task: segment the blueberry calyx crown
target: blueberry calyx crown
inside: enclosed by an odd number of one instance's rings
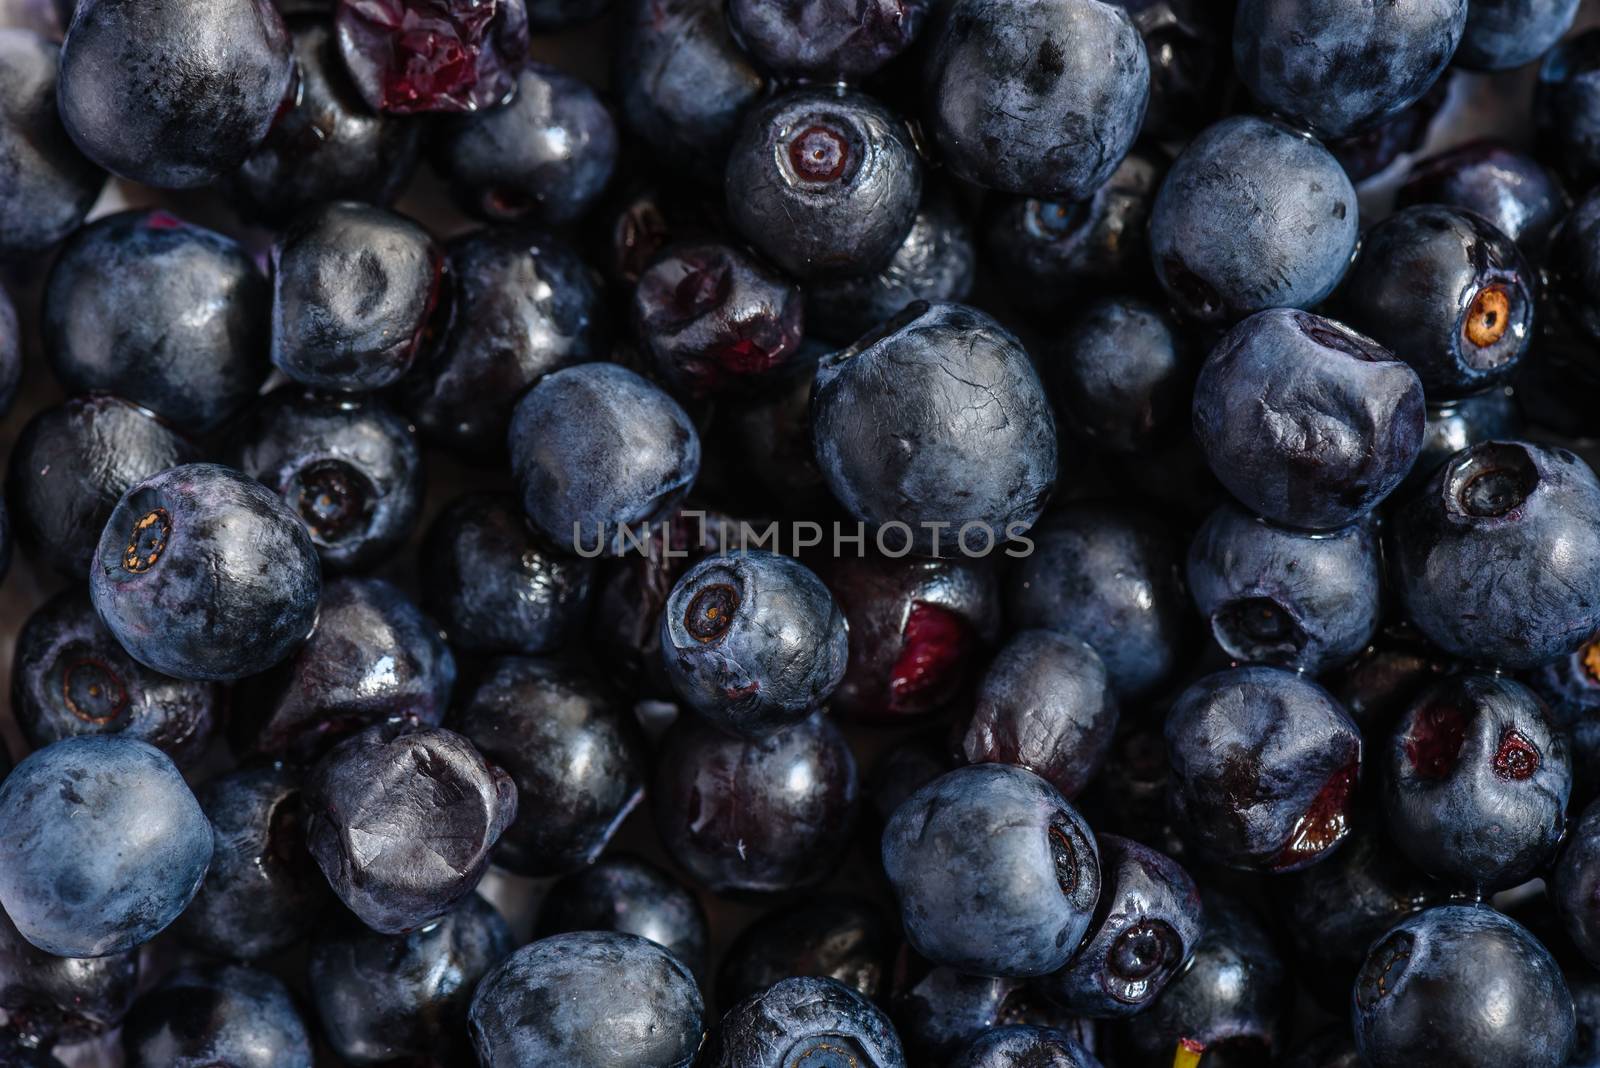
[[[685,612],[684,625],[691,636],[699,642],[708,643],[720,638],[729,629],[740,603],[740,595],[735,587],[725,582],[707,586],[696,593]]]
[[[171,533],[171,522],[169,514],[165,509],[157,508],[147,513],[136,522],[132,530],[129,542],[123,553],[122,566],[128,572],[137,574],[147,571],[157,563],[165,548]]]

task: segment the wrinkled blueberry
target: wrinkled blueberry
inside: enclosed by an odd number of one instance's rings
[[[472,111],[497,107],[511,99],[517,88],[516,73],[525,60],[528,47],[527,13],[523,0],[337,0],[335,20],[341,54],[360,95],[372,110],[395,114]]]

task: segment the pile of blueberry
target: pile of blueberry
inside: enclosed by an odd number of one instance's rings
[[[2,0],[0,56],[0,413],[12,411],[0,548],[18,618],[0,757],[0,1068],[1600,1068],[1600,478],[1600,30],[1574,0],[83,0]],[[1474,142],[1471,97],[1492,99],[1521,135]]]

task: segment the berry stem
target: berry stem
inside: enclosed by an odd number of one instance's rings
[[[1199,1068],[1204,1053],[1206,1048],[1204,1043],[1188,1038],[1180,1039],[1175,1052],[1172,1068]]]

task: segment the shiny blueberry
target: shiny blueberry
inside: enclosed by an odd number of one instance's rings
[[[861,897],[824,896],[793,905],[779,906],[745,929],[726,950],[718,973],[717,990],[721,1002],[731,1006],[791,976],[806,975],[834,979],[871,1001],[886,993],[896,939],[882,909]]]
[[[236,1068],[312,1068],[311,1038],[288,990],[274,975],[248,967],[226,964],[180,969],[140,996],[129,1015],[123,1031],[123,1049],[128,1068],[209,1068],[218,1064]]]
[[[860,1068],[905,1068],[907,1063],[894,1027],[880,1009],[855,991],[834,979],[814,976],[787,978],[731,1007],[713,1034],[703,1063],[709,1068],[790,1068],[794,1065],[817,1066],[851,1065]]]
[[[57,1043],[68,1045],[91,1039],[117,1027],[132,1004],[140,972],[138,954],[130,951],[88,958],[64,957],[44,952],[27,941],[0,910],[0,1009],[7,1015],[7,1027],[46,1049]],[[0,1047],[0,1063],[12,1064]]]
[[[1568,200],[1556,176],[1531,156],[1497,141],[1478,141],[1431,156],[1413,165],[1396,198],[1400,208],[1432,203],[1477,213],[1517,243],[1526,257],[1540,256],[1554,227],[1566,213]]]
[[[1121,453],[1139,452],[1180,425],[1192,388],[1193,365],[1186,344],[1169,318],[1158,307],[1139,299],[1115,298],[1093,303],[1072,324],[1044,370],[1044,377],[1061,408],[1062,424],[1098,449]]]
[[[641,936],[667,949],[697,976],[705,975],[710,961],[710,935],[706,914],[695,894],[667,872],[645,860],[627,855],[610,855],[560,880],[550,889],[540,908],[537,927],[539,937],[577,931],[610,931]]]

